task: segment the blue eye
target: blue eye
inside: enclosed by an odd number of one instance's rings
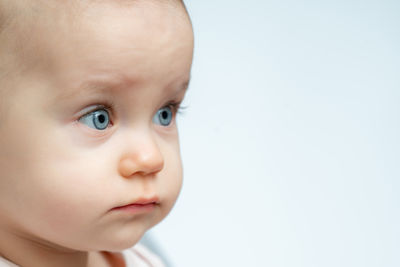
[[[109,114],[107,110],[103,109],[99,109],[99,110],[94,111],[87,114],[83,116],[78,121],[86,125],[91,128],[99,130],[104,130],[109,126],[110,122]]]
[[[172,122],[173,116],[173,112],[171,109],[171,107],[165,107],[160,109],[159,109],[153,118],[153,122],[157,124],[159,124],[163,126],[167,126]]]

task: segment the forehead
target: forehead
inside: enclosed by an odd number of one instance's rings
[[[51,21],[40,24],[37,31],[43,31],[41,35],[43,41],[49,45],[48,49],[52,50],[63,49],[63,52],[88,55],[88,50],[96,49],[105,55],[112,53],[114,57],[122,53],[134,53],[139,56],[141,55],[140,51],[155,52],[162,50],[167,51],[169,47],[183,45],[188,45],[192,36],[190,21],[181,6],[164,4],[172,1],[134,1],[134,4],[126,5],[113,4],[107,1],[103,2],[96,2],[78,7],[69,7],[73,11],[67,12],[57,10],[53,12]]]
[[[51,24],[46,23],[42,24],[37,28],[38,36],[35,52],[42,67],[54,80],[68,88],[86,88],[81,84],[105,80],[110,83],[139,83],[150,80],[164,79],[163,83],[170,84],[177,80],[182,84],[188,80],[192,57],[193,47],[193,36],[190,22],[182,6],[166,4],[166,1],[137,1],[130,5],[111,4],[107,2],[93,3],[81,7],[67,15],[55,16]]]

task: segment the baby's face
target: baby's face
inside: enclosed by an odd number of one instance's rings
[[[168,1],[147,1],[135,1],[131,4],[95,3],[69,14],[63,8],[55,9],[44,19],[30,29],[32,36],[29,45],[35,54],[28,56],[33,67],[18,79],[3,101],[8,103],[0,122],[0,227],[30,240],[77,250],[120,250],[131,246],[140,239],[144,232],[164,218],[172,207],[180,191],[182,180],[182,172],[177,129],[175,119],[176,108],[183,99],[190,75],[193,45],[191,25],[182,7]],[[118,208],[132,203],[137,204],[122,208]]]

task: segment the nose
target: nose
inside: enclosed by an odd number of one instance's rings
[[[126,178],[129,178],[136,174],[141,175],[145,175],[154,174],[162,170],[164,166],[164,158],[162,154],[159,146],[154,137],[147,135],[139,137],[135,138],[134,142],[130,142],[129,146],[124,155],[121,159],[119,163],[119,171],[120,175]]]

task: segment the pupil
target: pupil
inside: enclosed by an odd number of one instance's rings
[[[105,121],[105,116],[101,114],[101,115],[98,116],[98,119],[100,123],[104,123]]]
[[[162,111],[162,117],[163,119],[167,119],[168,118],[168,114],[165,110],[163,113]]]

